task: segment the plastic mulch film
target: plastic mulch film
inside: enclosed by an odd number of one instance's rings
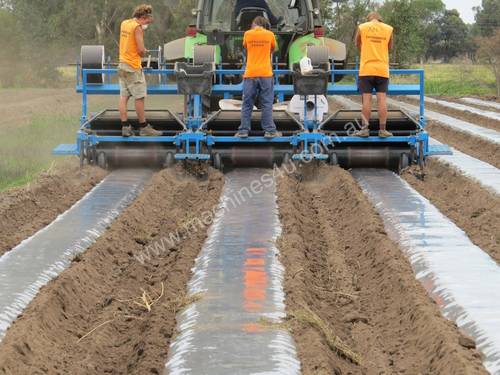
[[[88,193],[78,202],[49,225],[21,243],[0,258],[0,341],[4,337],[7,330],[12,323],[33,299],[41,288],[67,268],[71,263],[73,258],[87,249],[106,229],[110,224],[131,202],[139,193],[152,174],[151,170],[121,170],[112,173]]]
[[[193,269],[193,276],[189,284],[189,293],[194,302],[178,315],[178,336],[171,344],[165,375],[188,374],[192,375],[203,374],[216,375],[275,374],[292,375],[300,373],[300,364],[297,358],[294,342],[289,333],[280,324],[285,316],[284,295],[282,284],[284,270],[278,259],[278,251],[274,243],[281,230],[277,209],[275,188],[271,170],[253,169],[239,169],[226,175],[226,182],[220,205],[206,241]]]
[[[436,121],[448,127],[480,138],[492,143],[500,144],[500,132],[495,130],[475,125],[469,122],[465,121],[434,111],[426,110],[425,113],[426,118]],[[387,98],[388,104],[404,109],[411,112],[418,113],[419,107],[406,103]]]
[[[500,194],[500,170],[492,165],[472,157],[453,148],[453,155],[432,156],[435,158],[446,163],[454,168],[458,170],[466,176],[473,179],[481,185],[496,194]],[[438,141],[431,138],[430,141],[430,145],[437,145],[442,144]]]
[[[493,111],[487,111],[477,108],[469,106],[454,102],[449,102],[429,97],[425,97],[425,102],[436,104],[449,108],[478,115],[499,121],[500,121],[500,113]]]
[[[478,348],[482,352],[485,367],[491,374],[500,374],[500,268],[492,258],[472,243],[465,233],[441,213],[426,199],[420,195],[407,183],[389,170],[354,170],[353,174],[380,214],[384,221],[386,229],[393,240],[397,241],[409,259],[418,279],[438,305],[445,317],[455,322],[462,331],[474,339]]]

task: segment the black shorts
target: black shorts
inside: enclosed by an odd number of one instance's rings
[[[371,94],[374,90],[378,93],[387,93],[389,84],[389,79],[384,77],[372,76],[360,76],[358,82],[358,86],[361,94]]]

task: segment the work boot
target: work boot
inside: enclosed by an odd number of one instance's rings
[[[238,131],[235,135],[235,137],[242,138],[247,138],[249,136],[248,132],[242,131]]]
[[[367,127],[360,129],[361,130],[355,132],[354,135],[354,136],[359,137],[369,137],[370,135],[370,131],[368,127]]]
[[[269,138],[269,139],[277,137],[281,137],[282,135],[281,133],[275,130],[270,132],[268,131],[266,131],[264,135],[265,138]]]
[[[140,136],[146,137],[151,136],[162,136],[164,132],[156,130],[149,124],[148,125],[140,129]]]
[[[125,137],[129,137],[134,136],[134,134],[133,129],[131,125],[127,125],[129,126],[123,126],[122,129],[122,136]]]
[[[385,130],[379,130],[378,135],[379,137],[384,138],[385,138],[393,136],[394,135],[390,132],[384,129]]]

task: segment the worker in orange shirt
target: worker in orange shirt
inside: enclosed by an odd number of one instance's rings
[[[271,138],[281,136],[277,130],[272,116],[274,97],[274,84],[272,64],[271,60],[276,44],[275,35],[270,31],[266,29],[268,22],[266,18],[259,16],[253,21],[251,30],[244,33],[243,46],[247,52],[247,61],[243,84],[243,101],[241,119],[241,123],[236,135],[237,137],[246,138],[251,130],[251,117],[256,97],[259,96],[262,109],[262,115],[261,126],[265,132],[264,137]]]
[[[378,134],[379,137],[389,137],[393,134],[386,130],[387,116],[388,116],[387,107],[386,96],[389,84],[389,50],[391,50],[393,45],[393,27],[383,23],[381,16],[376,12],[370,12],[367,18],[368,22],[361,24],[358,28],[356,35],[356,45],[361,53],[361,59],[359,75],[359,89],[362,95],[363,106],[362,113],[362,128],[354,135],[367,138],[370,134],[369,129],[369,123],[371,112],[371,104],[372,94],[375,89],[376,93],[380,126]]]
[[[147,123],[145,115],[145,99],[147,95],[147,86],[142,66],[142,57],[147,53],[144,44],[144,31],[153,21],[152,6],[143,4],[136,7],[133,13],[133,18],[123,21],[121,25],[120,35],[119,60],[118,74],[120,87],[120,99],[119,106],[122,129],[122,136],[126,137],[133,136],[135,132],[142,136],[161,136],[162,132],[155,130]],[[132,127],[129,122],[127,109],[128,101],[132,96],[135,100],[135,107],[138,118],[138,127]]]

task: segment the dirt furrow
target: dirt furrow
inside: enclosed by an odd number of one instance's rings
[[[286,270],[285,285],[287,310],[291,317],[289,323],[297,345],[298,352],[305,374],[482,374],[486,373],[477,350],[466,348],[468,340],[461,335],[454,324],[442,317],[437,306],[426,294],[425,290],[416,280],[410,265],[396,244],[390,240],[379,217],[349,173],[340,169],[323,166],[315,171],[283,177],[278,184],[279,203],[283,232],[279,244],[282,260]]]
[[[439,124],[439,123],[430,120],[426,128],[430,135],[441,142],[457,149],[475,158],[488,163],[500,169],[500,147],[492,143],[478,137],[474,137],[464,133]]]
[[[0,374],[160,374],[163,370],[170,339],[174,333],[176,312],[189,302],[185,296],[186,286],[191,274],[190,270],[206,236],[206,227],[190,225],[191,220],[210,212],[217,205],[224,180],[219,173],[210,171],[207,178],[195,178],[177,169],[159,172],[138,199],[114,222],[106,233],[85,253],[74,261],[73,266],[47,285],[8,331],[6,337],[0,346]],[[151,258],[141,257],[148,248]]]
[[[65,162],[51,171],[43,173],[36,181],[22,188],[12,189],[0,193],[0,256],[53,221],[59,215],[68,209],[96,185],[107,174],[104,170],[93,167],[87,167],[81,170],[76,160]]]
[[[403,176],[417,191],[428,199],[444,214],[463,230],[474,243],[500,263],[500,226],[500,197],[489,191],[454,169],[436,160],[430,159],[426,167],[426,176],[424,181],[416,177],[417,173],[409,170]]]

